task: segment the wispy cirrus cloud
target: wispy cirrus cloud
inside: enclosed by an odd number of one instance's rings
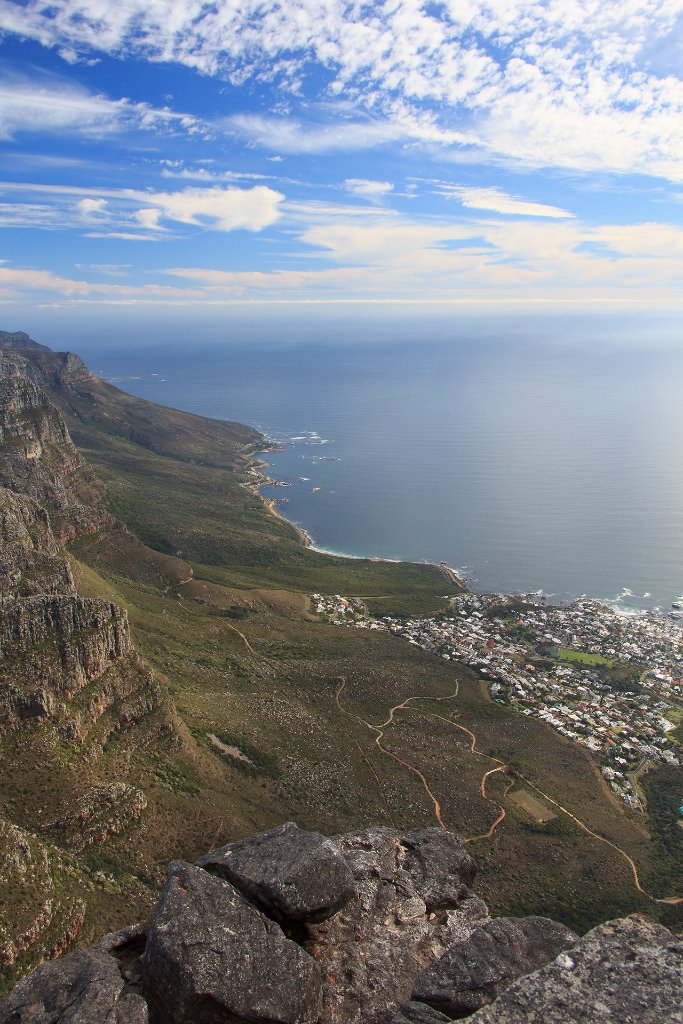
[[[188,164],[181,160],[162,159],[161,164],[161,176],[165,178],[190,180],[212,184],[229,182],[279,180],[276,175],[270,175],[259,172],[226,170],[208,166]]]
[[[199,226],[213,230],[227,232],[242,229],[257,233],[280,219],[284,195],[268,186],[260,185],[244,188],[233,186],[189,187],[175,191],[164,191],[125,189],[107,189],[32,183],[0,182],[0,194],[31,196],[32,203],[0,204],[0,224],[6,218],[12,218],[12,226],[24,226],[59,228],[98,224],[98,237],[113,237],[134,240],[147,240],[164,231],[164,221],[176,225]],[[145,235],[135,234],[138,229],[144,229]]]
[[[577,302],[663,303],[681,306],[680,281],[683,274],[683,227],[659,223],[585,225],[576,219],[480,217],[456,220],[410,217],[379,208],[302,204],[285,214],[287,230],[303,247],[297,257],[305,261],[293,268],[286,256],[269,269],[228,269],[190,264],[146,270],[121,283],[102,280],[100,270],[79,280],[41,268],[0,267],[0,288],[7,294],[64,297],[70,301],[90,300],[157,302],[203,302],[235,299],[295,300],[444,301]],[[158,238],[157,231],[135,234],[137,241]],[[126,232],[111,230],[111,237],[126,239]],[[107,232],[92,231],[96,238]]]
[[[66,131],[87,135],[100,135],[119,129],[129,113],[125,100],[113,101],[103,96],[95,95],[81,88],[61,82],[33,81],[26,79],[0,80],[0,137],[7,139],[20,134],[35,132],[62,133]]]
[[[258,145],[285,153],[328,152],[414,138],[426,141],[431,127],[432,141],[460,159],[463,145],[490,159],[500,158],[523,166],[647,173],[683,182],[683,82],[671,54],[680,51],[683,34],[680,0],[513,0],[509,2],[447,0],[437,5],[415,0],[393,0],[362,6],[350,0],[247,0],[239,4],[224,0],[208,5],[202,0],[129,0],[115,5],[99,0],[30,0],[21,4],[0,0],[0,27],[62,49],[69,60],[89,59],[100,53],[177,63],[240,84],[250,77],[278,83],[293,96],[306,96],[308,68],[324,68],[329,98],[344,98],[372,116],[370,122],[335,123],[332,114],[320,128],[298,124],[295,119],[243,117],[231,126]],[[309,88],[319,94],[319,76]]]
[[[224,128],[252,144],[275,152],[289,154],[315,154],[368,149],[391,142],[403,141],[411,135],[403,124],[385,119],[368,119],[342,120],[333,119],[331,123],[303,123],[293,119],[253,114],[237,114],[225,119],[222,123]]]
[[[62,134],[66,133],[90,137],[99,137],[133,128],[148,131],[181,132],[191,134],[209,132],[207,125],[195,117],[166,108],[155,108],[146,103],[134,102],[126,98],[114,99],[88,90],[59,76],[42,74],[38,77],[8,76],[0,79],[0,138],[9,139],[32,133]]]
[[[393,192],[393,185],[391,182],[357,178],[349,178],[344,181],[344,188],[351,194],[376,204],[383,202]]]
[[[479,222],[476,226],[426,223],[404,218],[380,218],[321,224],[304,233],[309,242],[325,252],[331,265],[312,269],[239,272],[197,267],[174,267],[163,272],[215,297],[232,288],[243,294],[275,299],[295,295],[304,300],[316,297],[382,300],[552,302],[640,302],[644,289],[663,303],[682,304],[677,283],[683,268],[683,230],[663,224],[642,224],[626,230],[618,224],[589,229],[572,221]]]
[[[142,232],[108,231],[89,231],[84,233],[86,238],[114,239],[123,241],[140,242],[148,241],[157,242],[160,236],[157,234],[146,234]]]
[[[574,217],[573,213],[555,206],[522,199],[508,194],[496,187],[482,188],[468,186],[446,185],[440,185],[439,190],[442,194],[457,199],[464,207],[474,209],[489,211],[503,215],[548,218],[553,219],[570,219]]]

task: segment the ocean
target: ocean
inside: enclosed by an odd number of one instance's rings
[[[319,548],[351,555],[448,562],[481,591],[542,592],[560,601],[586,595],[633,609],[669,606],[683,588],[683,354],[678,347],[630,344],[617,332],[574,322],[571,330],[540,324],[527,334],[519,325],[511,334],[495,323],[483,331],[466,324],[453,328],[434,326],[421,334],[417,325],[382,334],[327,322],[320,338],[311,330],[299,340],[290,334],[286,346],[269,339],[267,331],[241,341],[232,331],[228,340],[164,336],[140,345],[84,342],[74,346],[93,369],[132,394],[200,414],[249,423],[287,446],[284,452],[267,455],[271,475],[291,486],[265,489],[264,494],[288,499],[280,511],[307,531]]]

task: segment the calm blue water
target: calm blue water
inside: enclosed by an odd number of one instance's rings
[[[270,456],[271,474],[292,484],[271,494],[289,499],[282,512],[309,532],[320,547],[345,553],[417,560],[443,560],[468,572],[478,590],[543,591],[563,599],[586,594],[636,607],[667,606],[683,589],[683,356],[672,349],[653,352],[611,344],[554,345],[541,338],[532,341],[430,337],[419,344],[382,342],[351,345],[339,331],[339,340],[271,348],[266,342],[130,348],[76,345],[91,366],[133,394],[201,414],[246,422],[289,444],[285,453]]]

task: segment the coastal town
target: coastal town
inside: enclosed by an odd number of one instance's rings
[[[449,609],[434,618],[373,617],[362,602],[349,597],[313,595],[313,609],[329,621],[362,629],[387,631],[444,660],[463,663],[476,670],[489,685],[491,698],[526,715],[538,717],[570,740],[582,744],[598,759],[603,775],[613,792],[631,808],[641,809],[638,779],[648,767],[659,764],[675,766],[683,764],[683,753],[674,733],[683,719],[683,628],[679,622],[666,615],[647,613],[626,615],[596,601],[582,599],[568,605],[551,606],[535,595],[506,596],[465,592],[449,599]]]

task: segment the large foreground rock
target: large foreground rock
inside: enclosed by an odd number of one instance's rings
[[[637,916],[603,925],[581,939],[563,926],[543,918],[489,919],[486,905],[470,891],[475,866],[456,835],[436,828],[407,833],[383,827],[326,840],[289,825],[207,856],[207,865],[235,860],[230,868],[259,889],[258,906],[226,879],[184,862],[173,862],[151,926],[137,925],[105,937],[96,945],[42,965],[24,979],[0,1005],[0,1024],[445,1024],[465,1018],[473,1024],[683,1024],[683,945],[666,929]],[[355,893],[341,909],[323,921],[283,920],[283,927],[262,911],[263,893],[310,915],[333,905],[324,893],[343,891],[349,871]],[[330,880],[311,878],[315,890],[307,900],[304,883],[312,864],[332,864]],[[270,873],[265,850],[275,850]]]
[[[469,1017],[470,1024],[683,1024],[683,945],[665,928],[634,917],[609,922],[594,929],[569,950],[561,954],[550,964],[514,983],[492,1004]]]
[[[197,863],[206,870],[227,880],[272,918],[282,921],[303,921],[318,922],[329,918],[355,895],[356,890],[351,870],[330,840],[318,833],[301,830],[293,823],[286,823],[280,827],[223,847],[204,856]]]
[[[320,973],[311,956],[284,935],[279,926],[248,904],[232,884],[214,877],[199,867],[173,861],[152,922],[143,960],[144,989],[159,1021],[165,1024],[312,1024],[319,1019]]]
[[[437,828],[408,833],[382,828],[335,838],[332,842],[353,873],[358,894],[330,920],[307,928],[309,937],[306,946],[319,963],[324,975],[322,1020],[327,1024],[387,1024],[400,1005],[408,1000],[417,975],[457,940],[465,938],[489,917],[486,905],[467,888],[477,869],[456,835]]]
[[[139,978],[131,967],[139,951],[139,942],[144,940],[144,930],[134,927],[107,937],[91,949],[78,950],[59,959],[41,965],[18,984],[6,999],[0,1001],[0,1024],[148,1024],[149,1019],[147,1005],[140,991]]]
[[[516,979],[536,970],[576,943],[578,935],[559,923],[540,917],[500,918],[492,920],[478,928],[463,942],[456,943],[449,947],[441,958],[430,966],[417,978],[411,998],[426,1004],[452,1018],[465,1016],[490,1003]]]

